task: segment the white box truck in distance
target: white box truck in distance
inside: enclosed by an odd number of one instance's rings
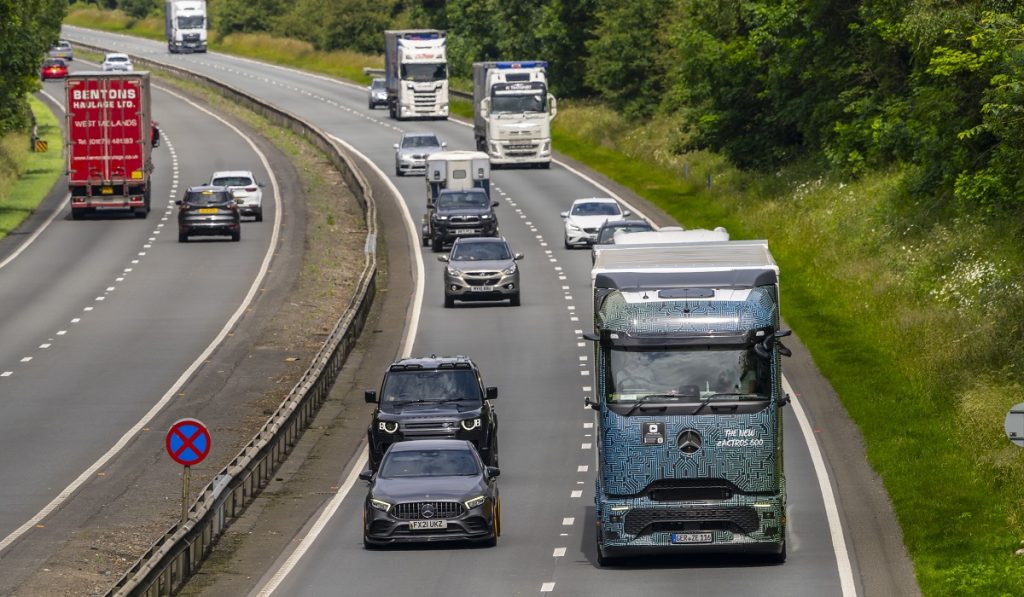
[[[168,44],[169,53],[190,52],[207,52],[207,29],[208,25],[206,0],[165,0],[165,34]]]
[[[449,112],[449,89],[446,50],[446,32],[437,30],[390,30],[384,32],[385,42],[385,84],[387,92],[387,103],[390,117],[400,120],[408,118],[432,118],[447,119]]]
[[[548,92],[546,75],[547,63],[543,61],[520,61],[516,62],[479,62],[473,64],[474,114],[474,134],[478,150],[489,154],[492,164],[529,164],[547,168],[551,161],[551,146],[550,121],[557,113],[556,99]]]

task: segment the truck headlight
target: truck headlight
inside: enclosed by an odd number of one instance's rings
[[[371,507],[384,512],[388,512],[393,505],[383,500],[380,500],[375,498],[371,498],[370,503]]]
[[[481,220],[489,220],[491,219],[491,215],[489,214],[484,214],[480,216]]]
[[[487,496],[481,495],[469,499],[464,502],[465,507],[468,509],[472,509],[481,505],[487,500]]]
[[[378,426],[379,430],[383,431],[389,434],[393,434],[397,432],[399,427],[398,422],[379,421]]]
[[[461,427],[466,431],[471,431],[481,426],[481,418],[476,418],[474,419],[467,419],[460,421]]]
[[[449,216],[441,215],[437,215],[436,218],[437,220],[442,221],[447,221],[448,217]]]

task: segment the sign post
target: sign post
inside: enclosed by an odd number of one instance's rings
[[[212,443],[208,429],[203,423],[195,419],[185,418],[174,423],[168,431],[165,442],[167,451],[171,458],[184,467],[183,476],[182,499],[182,524],[188,521],[188,505],[190,478],[190,467],[203,461],[209,453]]]

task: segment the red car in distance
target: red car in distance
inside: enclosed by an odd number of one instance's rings
[[[51,58],[43,61],[41,68],[40,75],[43,80],[52,79],[63,79],[67,77],[68,73],[68,69],[64,60]]]

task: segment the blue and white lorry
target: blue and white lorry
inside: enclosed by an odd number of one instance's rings
[[[474,114],[474,133],[477,150],[488,153],[493,165],[529,165],[546,168],[551,164],[551,141],[550,122],[557,113],[557,103],[553,95],[548,92],[547,61],[507,61],[503,62],[478,62],[473,64]]]

